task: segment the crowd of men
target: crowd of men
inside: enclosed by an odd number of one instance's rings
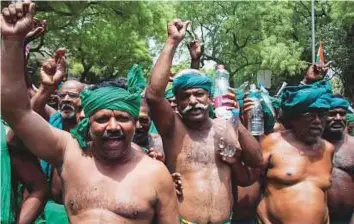
[[[182,223],[190,224],[201,223],[305,223],[354,223],[354,139],[353,134],[354,118],[351,102],[341,95],[333,95],[330,84],[324,77],[328,68],[325,64],[313,64],[307,70],[301,83],[297,86],[286,87],[279,98],[272,97],[273,119],[265,119],[267,127],[266,135],[254,136],[247,130],[249,112],[255,104],[246,94],[242,97],[232,88],[224,98],[228,105],[241,109],[239,126],[223,118],[214,118],[212,111],[212,82],[209,77],[198,70],[203,49],[199,41],[195,40],[188,45],[191,56],[191,68],[171,76],[172,61],[176,50],[183,39],[190,22],[176,19],[170,22],[167,27],[168,37],[147,83],[139,75],[139,66],[134,66],[126,79],[121,78],[88,86],[75,80],[67,80],[65,49],[58,49],[53,57],[44,62],[40,70],[40,86],[36,90],[27,77],[25,48],[30,41],[45,33],[45,22],[40,23],[34,17],[36,4],[27,1],[10,4],[2,10],[1,23],[2,44],[1,53],[1,223]],[[225,144],[237,150],[233,155],[224,153]]]

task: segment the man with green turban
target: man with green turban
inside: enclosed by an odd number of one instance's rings
[[[328,211],[326,202],[327,192],[331,185],[331,179],[332,161],[334,149],[332,144],[322,139],[321,136],[325,127],[330,101],[331,89],[328,82],[319,82],[312,85],[293,86],[287,87],[283,90],[281,98],[281,108],[283,112],[283,117],[288,130],[281,132],[276,132],[269,135],[262,141],[263,158],[266,163],[264,168],[265,176],[263,181],[264,189],[264,195],[259,204],[257,210],[257,218],[258,223],[329,223]],[[299,206],[300,204],[312,206]]]
[[[211,103],[211,80],[204,74],[194,69],[187,69],[179,72],[174,78],[172,85],[172,90],[176,98],[178,113],[174,112],[165,96],[165,91],[168,84],[172,60],[176,49],[184,37],[189,22],[183,22],[179,20],[174,20],[168,24],[168,38],[152,73],[151,79],[146,91],[146,98],[150,108],[152,118],[163,140],[167,166],[171,173],[179,173],[183,188],[179,193],[179,199],[178,204],[181,217],[181,223],[229,223],[233,204],[231,179],[234,178],[236,185],[251,185],[257,178],[256,170],[250,167],[259,168],[263,163],[259,144],[240,123],[239,138],[233,134],[234,130],[230,129],[226,136],[226,126],[227,122],[223,119],[213,120],[209,118],[209,107]],[[222,138],[228,138],[227,147],[233,149],[242,147],[242,152],[228,155],[223,154],[225,146],[222,142]],[[235,105],[236,97],[230,99]]]
[[[131,223],[136,222],[148,224],[155,217],[159,223],[168,224],[178,224],[178,217],[177,200],[171,176],[165,166],[160,162],[154,160],[139,151],[132,148],[132,141],[140,106],[140,93],[113,86],[90,89],[85,89],[81,94],[81,103],[86,116],[70,134],[51,126],[31,108],[26,89],[23,66],[13,66],[13,64],[23,65],[23,42],[26,32],[32,25],[31,21],[35,10],[35,4],[30,2],[16,2],[16,13],[4,8],[16,19],[10,20],[1,19],[1,33],[3,38],[1,64],[1,113],[4,119],[33,154],[50,163],[59,170],[59,174],[62,180],[64,200],[70,223]]]
[[[331,97],[330,108],[325,130],[322,137],[334,145],[335,149],[333,161],[332,178],[332,186],[328,192],[328,204],[330,220],[331,223],[350,223],[354,222],[354,203],[353,199],[354,193],[350,190],[344,190],[347,189],[354,189],[353,169],[354,167],[354,138],[345,132],[347,124],[347,114],[349,114],[348,109],[350,105],[349,102],[340,95],[335,95]]]

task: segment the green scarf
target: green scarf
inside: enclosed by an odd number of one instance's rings
[[[348,101],[344,99],[337,97],[332,97],[331,100],[330,107],[331,109],[338,108],[343,108],[343,109],[347,110],[350,105]]]
[[[190,73],[186,73],[181,75],[174,79],[173,84],[173,92],[175,96],[177,92],[177,91],[181,89],[184,90],[194,88],[201,88],[209,92],[207,93],[211,94],[211,90],[212,84],[211,80],[206,76],[198,73],[196,71],[194,74],[192,69]]]
[[[350,123],[354,123],[354,114],[351,113],[347,113],[346,117],[348,124]]]
[[[85,118],[81,120],[77,127],[71,130],[72,136],[77,139],[81,148],[87,148],[87,144],[86,140],[88,136],[89,124],[89,118],[96,112],[103,109],[116,110],[122,111],[128,113],[135,118],[139,116],[141,96],[140,98],[140,91],[135,88],[129,88],[128,86],[129,91],[118,87],[103,87],[93,90],[85,89],[80,93],[81,103],[85,114]]]
[[[11,180],[11,163],[6,141],[6,133],[5,128],[3,123],[3,119],[0,123],[1,127],[1,213],[0,222],[6,224],[14,223],[15,221],[14,203],[12,191]]]
[[[311,85],[293,86],[286,87],[282,92],[281,101],[281,108],[283,112],[284,118],[293,118],[302,113],[306,113],[313,109],[322,109],[327,110],[330,108],[331,96],[331,87],[328,81],[322,81]]]

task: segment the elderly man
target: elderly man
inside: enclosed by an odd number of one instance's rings
[[[23,43],[25,35],[31,28],[31,23],[35,8],[34,3],[25,3],[17,2],[3,9],[1,20],[2,34],[1,81],[2,113],[3,117],[34,154],[52,164],[59,169],[64,189],[64,201],[68,214],[70,223],[150,223],[155,215],[159,223],[178,223],[178,216],[176,200],[172,179],[164,165],[133,149],[131,143],[140,106],[140,95],[117,87],[106,87],[82,92],[82,105],[86,116],[72,132],[73,137],[67,132],[52,127],[41,117],[31,109],[25,87],[25,83],[22,79],[24,71],[23,66],[13,66],[13,61],[17,64],[23,64]],[[143,183],[144,188],[140,188]]]
[[[257,210],[257,214],[258,223],[328,223],[329,219],[328,213],[326,191],[331,187],[331,180],[332,160],[334,148],[330,143],[322,139],[321,136],[324,129],[329,107],[330,95],[331,90],[329,83],[321,81],[312,85],[305,85],[297,87],[288,87],[284,89],[282,96],[283,123],[287,127],[288,131],[274,133],[267,136],[262,142],[263,157],[266,162],[264,195],[259,204]]]
[[[237,184],[250,185],[258,178],[257,173],[246,165],[257,168],[261,167],[263,162],[259,144],[241,124],[239,130],[239,139],[234,135],[229,139],[228,146],[232,148],[238,147],[238,139],[243,151],[229,157],[217,152],[225,145],[220,142],[222,137],[226,137],[226,130],[217,129],[218,125],[225,124],[225,120],[221,119],[214,121],[208,117],[208,108],[211,102],[211,80],[196,70],[189,69],[176,75],[173,82],[173,91],[176,98],[179,114],[175,113],[164,96],[165,90],[168,83],[173,56],[177,47],[184,37],[189,22],[183,22],[179,20],[174,20],[168,24],[168,38],[153,70],[151,80],[146,92],[147,101],[151,110],[152,118],[162,138],[166,157],[166,164],[171,173],[180,172],[183,185],[183,194],[179,197],[178,204],[182,223],[229,223],[232,209],[233,201],[231,185],[231,178],[234,174]]]
[[[332,186],[328,192],[328,204],[331,223],[354,223],[354,145],[354,137],[344,133],[346,125],[346,116],[349,105],[349,102],[339,96],[334,96],[331,101],[329,113],[325,130],[322,137],[334,145],[335,149],[333,161],[332,180]]]

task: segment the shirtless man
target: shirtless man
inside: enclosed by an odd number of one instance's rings
[[[145,100],[142,100],[141,106],[140,107],[140,111],[138,119],[135,133],[133,138],[133,142],[140,146],[144,151],[144,152],[148,153],[150,157],[157,159],[163,162],[165,161],[164,156],[162,141],[161,137],[157,134],[152,133],[148,133],[151,125],[151,121],[149,108]]]
[[[3,117],[14,131],[24,142],[31,152],[52,164],[60,170],[60,174],[64,188],[64,201],[71,223],[150,223],[155,215],[159,223],[178,223],[178,212],[172,178],[162,163],[153,160],[147,156],[132,149],[131,144],[140,105],[140,95],[132,93],[124,89],[115,87],[106,87],[93,90],[87,90],[82,96],[82,105],[86,116],[74,130],[71,135],[67,132],[52,127],[41,117],[31,109],[23,78],[24,70],[23,66],[13,66],[13,64],[23,64],[23,44],[25,35],[31,28],[31,23],[35,8],[34,2],[17,2],[8,7],[3,9],[1,19],[2,37],[1,56],[1,108]],[[140,188],[143,183],[144,188]]]
[[[339,96],[337,96],[332,98],[330,109],[325,130],[322,137],[334,145],[335,149],[333,161],[332,180],[332,186],[328,192],[328,204],[331,223],[337,224],[346,223],[354,223],[354,181],[354,137],[344,133],[346,125],[346,114],[349,106],[349,102]]]
[[[267,136],[262,142],[263,157],[266,163],[264,194],[257,208],[257,221],[260,223],[302,223],[306,224],[325,223],[329,223],[326,192],[331,187],[331,178],[332,160],[334,149],[330,143],[322,139],[321,136],[325,126],[327,112],[329,108],[329,99],[330,88],[329,83],[324,82],[320,82],[312,86],[306,85],[295,87],[289,87],[285,88],[282,97],[282,104],[283,116],[288,123],[283,123],[287,126],[288,131],[274,133]]]
[[[236,142],[240,144],[242,148],[241,155],[230,157],[222,156],[218,153],[219,141],[215,134],[223,135],[226,131],[215,133],[216,121],[214,123],[208,116],[208,107],[211,102],[210,95],[211,81],[196,70],[189,69],[186,74],[176,75],[173,83],[178,109],[181,116],[175,113],[168,102],[164,97],[164,93],[169,80],[170,69],[175,51],[184,36],[189,22],[183,22],[179,20],[174,20],[168,24],[168,38],[157,62],[153,70],[149,86],[147,87],[146,96],[151,112],[152,118],[162,138],[166,157],[166,164],[171,173],[177,172],[181,174],[183,185],[183,195],[179,197],[178,204],[182,223],[229,223],[233,202],[231,184],[231,170],[235,171],[236,180],[237,184],[250,185],[258,178],[254,169],[248,167],[260,168],[263,163],[259,144],[241,124],[239,130],[239,139],[233,138],[229,144],[233,147],[237,147]]]

